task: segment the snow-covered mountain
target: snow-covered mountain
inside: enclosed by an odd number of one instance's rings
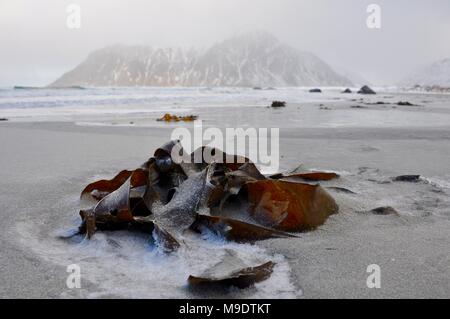
[[[178,48],[161,48],[126,46],[119,45],[104,48],[90,54],[86,60],[50,85],[59,87],[74,86],[351,86],[351,81],[333,71],[329,65],[311,53],[303,52],[282,43],[266,32],[253,32],[231,38],[202,51],[193,49],[185,50]]]
[[[429,87],[436,86],[450,88],[450,58],[438,61],[426,67],[405,79],[401,83],[402,86],[414,86]]]

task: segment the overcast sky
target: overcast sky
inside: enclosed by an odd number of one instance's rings
[[[374,84],[392,84],[422,66],[442,58],[450,58],[450,0],[338,0],[128,0],[0,0],[0,86],[47,84],[82,61],[90,51],[115,43],[161,46],[191,46],[206,47],[235,34],[256,29],[269,31],[282,41],[304,51],[311,51],[333,66],[356,72]],[[366,7],[373,2],[381,6],[381,29],[368,29],[366,25]],[[69,29],[66,25],[66,8],[71,2],[81,6],[81,29]]]

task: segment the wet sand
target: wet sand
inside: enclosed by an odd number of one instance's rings
[[[342,176],[338,181],[324,183],[324,186],[337,186],[349,188],[357,194],[344,194],[331,191],[340,206],[340,213],[331,217],[325,224],[314,231],[301,234],[300,238],[276,239],[256,243],[271,254],[284,255],[290,269],[279,269],[286,272],[292,286],[284,297],[313,298],[448,298],[450,294],[450,173],[448,166],[450,155],[450,127],[434,128],[314,128],[288,127],[280,129],[281,169],[293,168],[301,163],[307,167],[339,171]],[[59,122],[21,123],[5,122],[0,124],[0,140],[1,212],[0,297],[38,298],[85,297],[155,297],[142,287],[133,288],[132,275],[122,280],[116,276],[121,271],[108,275],[107,270],[115,265],[108,265],[101,277],[89,276],[83,283],[82,289],[71,290],[66,287],[66,265],[71,262],[98,267],[103,261],[102,249],[114,250],[101,244],[92,255],[76,254],[71,246],[80,244],[59,243],[55,237],[58,232],[76,227],[79,223],[77,198],[84,185],[95,178],[112,176],[121,169],[137,167],[163,142],[169,139],[173,126],[161,127],[111,127],[83,126]],[[369,289],[366,285],[366,269],[369,264],[378,264],[381,268],[381,289]],[[390,183],[390,177],[402,174],[419,174],[428,178],[418,183]],[[271,297],[267,286],[252,292],[230,291],[229,297]],[[381,216],[363,212],[369,209],[388,205],[394,207],[400,215]],[[125,234],[108,234],[107,240],[115,239],[126,246]],[[195,297],[187,292],[179,295],[170,291],[160,297]],[[146,253],[144,240],[135,242],[139,253]]]

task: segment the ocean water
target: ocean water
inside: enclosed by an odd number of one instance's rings
[[[73,122],[79,125],[93,125],[158,126],[167,124],[154,121],[166,113],[181,115],[196,114],[210,126],[244,127],[323,128],[371,127],[447,127],[450,122],[450,95],[401,92],[395,88],[376,88],[378,95],[341,94],[342,88],[322,88],[323,93],[308,93],[309,88],[268,88],[264,89],[242,88],[183,88],[132,87],[128,88],[70,88],[66,89],[28,88],[0,88],[0,117],[15,121],[54,121]],[[287,108],[275,109],[268,108],[273,100],[287,101]],[[399,101],[408,101],[416,106],[397,106]]]
[[[258,90],[250,88],[231,88],[219,87],[215,88],[199,87],[186,88],[180,87],[167,88],[163,87],[121,87],[117,88],[69,88],[65,89],[35,88],[6,88],[0,89],[0,110],[4,112],[16,109],[39,109],[43,111],[50,109],[63,108],[68,111],[72,111],[77,115],[89,108],[99,108],[109,106],[108,111],[122,113],[126,110],[132,113],[135,108],[143,112],[153,112],[157,107],[171,109],[180,104],[188,108],[222,106],[238,106],[237,102],[243,105],[262,105],[267,98],[278,96],[285,98],[289,96],[294,97],[301,93],[301,88],[265,89]],[[295,100],[306,101],[306,93],[302,97],[298,96]],[[309,101],[321,101],[315,97],[310,96]],[[277,90],[277,94],[272,93]]]
[[[191,106],[212,106],[216,103],[220,105],[234,105],[238,102],[234,99],[239,95],[239,101],[251,105],[272,96],[291,97],[299,96],[296,100],[301,101],[310,100],[319,102],[318,95],[305,94],[309,88],[271,88],[259,89],[236,87],[135,87],[71,88],[38,88],[16,87],[14,88],[0,88],[0,109],[68,107],[74,106],[78,107],[87,106],[93,107],[103,105],[125,106],[136,105],[143,106],[168,105],[183,102]],[[338,91],[342,88],[332,88],[325,88],[334,91]],[[305,98],[309,95],[309,99]]]

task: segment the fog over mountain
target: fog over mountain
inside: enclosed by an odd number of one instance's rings
[[[438,86],[450,88],[450,58],[437,61],[425,67],[406,78],[401,82],[401,86],[413,86],[417,85],[424,86]]]
[[[352,84],[350,80],[338,74],[327,64],[312,53],[304,52],[282,43],[272,35],[263,31],[254,31],[230,38],[205,50],[173,48],[157,48],[141,46],[129,46],[119,45],[106,47],[90,54],[86,60],[54,82],[52,86],[206,86],[347,86]]]
[[[0,86],[26,85],[31,86],[44,86],[54,81],[64,73],[74,68],[93,51],[116,44],[164,48],[193,47],[202,52],[223,40],[241,33],[256,30],[267,30],[282,42],[301,50],[312,52],[328,63],[338,73],[348,77],[346,72],[341,73],[337,66],[363,77],[375,85],[393,85],[421,66],[450,57],[450,41],[446,41],[450,36],[450,1],[446,0],[379,0],[375,2],[368,0],[213,0],[76,0],[21,0],[7,1],[0,1]],[[373,2],[381,7],[381,29],[367,28],[368,7]],[[67,27],[68,5],[79,4],[81,27],[74,29]]]

